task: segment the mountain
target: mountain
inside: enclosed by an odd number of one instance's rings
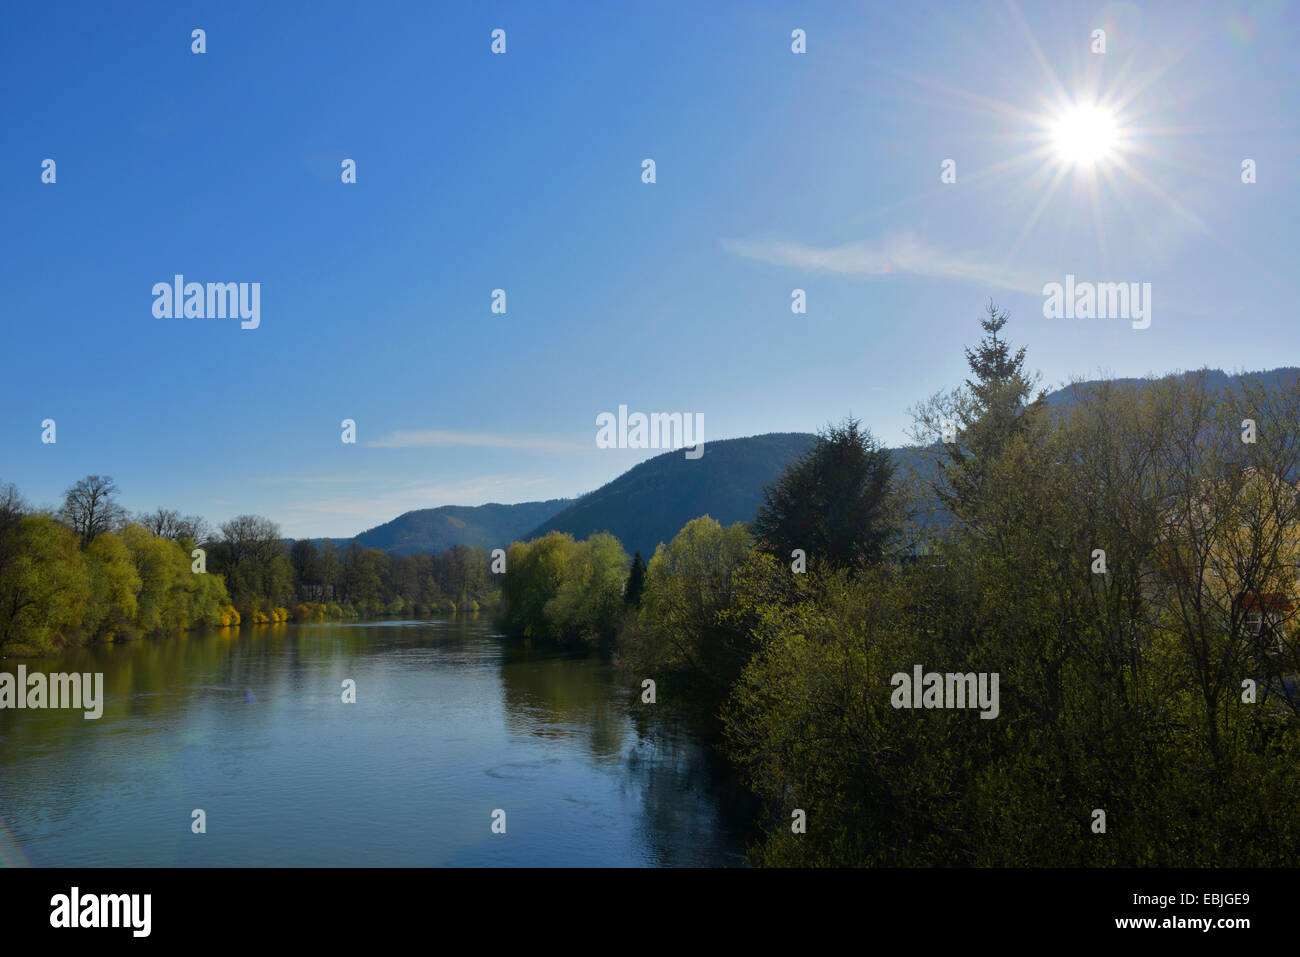
[[[493,503],[477,506],[447,506],[409,511],[386,523],[354,536],[362,545],[400,554],[419,552],[439,552],[458,544],[467,544],[487,548],[506,547],[512,541],[521,538],[532,528],[559,512],[575,500],[569,499],[554,499],[546,501],[505,505]]]
[[[647,561],[660,541],[668,541],[689,521],[706,513],[724,525],[752,519],[762,499],[763,486],[771,482],[812,443],[814,436],[807,433],[773,433],[705,443],[703,457],[690,461],[680,448],[648,459],[539,524],[525,538],[530,539],[558,529],[582,540],[594,532],[607,531],[618,537],[629,554],[639,550]]]
[[[1268,392],[1281,391],[1292,387],[1300,375],[1300,367],[1279,367],[1274,369],[1237,374],[1215,369],[1176,373],[1161,378],[1168,379],[1182,378],[1192,380],[1202,376],[1206,389],[1224,392],[1238,392],[1243,378],[1248,378]],[[1068,386],[1049,393],[1045,400],[1048,405],[1066,405],[1074,400],[1072,389]],[[1138,378],[1116,378],[1104,380],[1116,386],[1129,386],[1140,385],[1148,380]],[[1090,380],[1080,385],[1093,386],[1100,384],[1100,380]]]
[[[807,433],[773,433],[706,443],[701,459],[687,460],[682,449],[665,452],[634,467],[598,489],[582,497],[512,505],[452,506],[409,512],[356,537],[365,545],[398,552],[439,551],[461,542],[488,548],[502,547],[514,540],[529,540],[556,529],[582,540],[595,532],[608,531],[620,539],[629,554],[639,550],[647,561],[660,541],[668,541],[690,520],[706,513],[723,524],[752,520],[763,497],[763,487],[771,482],[812,443],[814,436]],[[1270,390],[1285,388],[1300,375],[1300,368],[1285,367],[1251,374]],[[1207,388],[1237,389],[1241,376],[1211,369],[1203,375]],[[920,468],[929,468],[924,458],[905,448],[893,450],[900,468],[913,459]],[[1071,387],[1049,392],[1046,402],[1056,406],[1074,401]],[[1110,381],[1134,384],[1145,380],[1123,379]]]
[[[706,513],[723,524],[752,520],[763,497],[763,487],[776,479],[815,439],[809,433],[772,433],[764,435],[706,443],[704,455],[698,460],[686,460],[681,450],[663,453],[640,464],[546,520],[524,536],[527,540],[557,529],[582,540],[594,532],[607,531],[619,538],[629,553],[639,550],[648,561],[658,543],[670,540],[690,520]],[[1247,374],[1269,391],[1289,387],[1300,373],[1294,366]],[[911,448],[893,449],[900,472],[914,465],[923,479],[935,465]],[[1237,390],[1242,376],[1211,369],[1203,378],[1208,389]],[[1047,394],[1048,405],[1068,404],[1075,397],[1068,386]],[[1113,381],[1136,384],[1146,380],[1129,379]],[[1194,378],[1196,372],[1182,374]]]

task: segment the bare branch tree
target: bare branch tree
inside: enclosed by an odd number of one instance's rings
[[[135,520],[157,536],[175,541],[192,540],[197,544],[208,541],[212,536],[212,531],[206,520],[199,516],[183,516],[173,509],[159,508],[152,512],[137,515]]]
[[[80,537],[84,545],[99,535],[116,527],[125,519],[125,512],[111,497],[120,491],[110,476],[88,475],[67,490],[58,516],[69,524]]]

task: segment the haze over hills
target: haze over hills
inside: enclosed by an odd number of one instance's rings
[[[753,519],[766,486],[815,439],[811,433],[770,433],[762,435],[708,442],[701,459],[687,460],[682,449],[664,452],[637,465],[600,488],[579,498],[523,503],[517,505],[449,506],[411,511],[355,537],[364,545],[402,554],[418,551],[439,551],[461,542],[493,549],[558,530],[580,539],[605,530],[619,538],[629,554],[639,550],[648,561],[659,541],[668,541],[690,520],[706,513],[724,525]],[[1282,367],[1250,374],[1272,391],[1300,378],[1299,367]],[[1209,388],[1234,388],[1241,377],[1212,369],[1204,375]],[[1047,403],[1055,406],[1071,401],[1071,388],[1050,391]],[[910,452],[906,448],[894,450],[900,465]],[[1115,383],[1136,383],[1142,379],[1115,379]]]
[[[1257,381],[1270,392],[1291,385],[1300,375],[1300,367],[1285,366],[1272,369],[1245,373],[1245,375]],[[1165,378],[1172,378],[1178,375],[1188,378],[1203,375],[1206,386],[1211,389],[1236,389],[1241,381],[1242,376],[1215,369],[1172,374]],[[1071,402],[1071,388],[1067,386],[1048,393],[1045,401],[1050,405],[1059,405]],[[1147,381],[1140,378],[1115,378],[1104,380],[1115,385],[1132,385]],[[1096,385],[1100,380],[1090,380],[1080,384],[1084,386]]]
[[[386,523],[354,536],[362,545],[400,554],[419,552],[439,552],[458,544],[467,544],[490,549],[505,546],[572,503],[573,499],[554,499],[545,501],[506,505],[493,503],[476,506],[447,506],[409,511]]]

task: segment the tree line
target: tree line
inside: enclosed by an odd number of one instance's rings
[[[0,487],[0,651],[29,653],[82,643],[240,624],[447,613],[475,611],[494,602],[499,590],[490,571],[486,550],[462,544],[437,555],[395,556],[353,541],[344,544],[282,539],[278,524],[257,515],[240,515],[214,529],[203,519],[162,508],[132,516],[116,502],[120,490],[110,476],[89,475],[69,487],[59,509],[33,509],[11,483]]]
[[[1131,383],[1075,384],[1069,402],[1049,404],[1002,333],[1008,316],[990,303],[981,344],[965,352],[972,378],[914,408],[914,454],[902,466],[855,420],[831,428],[769,488],[753,522],[724,527],[702,515],[657,549],[635,585],[618,543],[603,535],[582,543],[556,533],[511,547],[502,593],[502,624],[509,632],[614,649],[634,686],[654,678],[659,702],[699,708],[712,720],[721,747],[765,805],[763,837],[751,852],[755,863],[798,866],[1255,866],[1300,864],[1300,697],[1297,622],[1300,606],[1300,383],[1267,390],[1246,375],[1237,389],[1209,389],[1202,374]],[[1000,675],[1000,710],[993,721],[963,708],[897,708],[892,677],[918,667],[940,673]]]

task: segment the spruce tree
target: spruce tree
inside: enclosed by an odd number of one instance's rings
[[[625,602],[632,607],[639,607],[644,589],[646,569],[646,565],[639,551],[636,550],[625,588]]]
[[[1027,426],[1028,416],[1042,409],[1043,392],[1030,402],[1035,382],[1024,369],[1025,347],[1012,351],[1010,342],[999,335],[1010,315],[990,301],[981,325],[986,335],[975,349],[965,349],[966,360],[974,378],[965,380],[970,402],[959,415],[961,430],[958,440],[947,445],[949,460],[946,470],[949,485],[948,504],[960,513],[973,505],[982,491],[988,464],[998,456],[1008,441]]]
[[[755,536],[782,561],[789,561],[793,550],[802,549],[809,559],[817,559],[835,567],[858,568],[874,565],[882,558],[895,527],[894,497],[891,482],[895,469],[892,453],[852,418],[819,434],[812,447],[786,469],[782,476],[765,490],[765,498],[752,525]]]

